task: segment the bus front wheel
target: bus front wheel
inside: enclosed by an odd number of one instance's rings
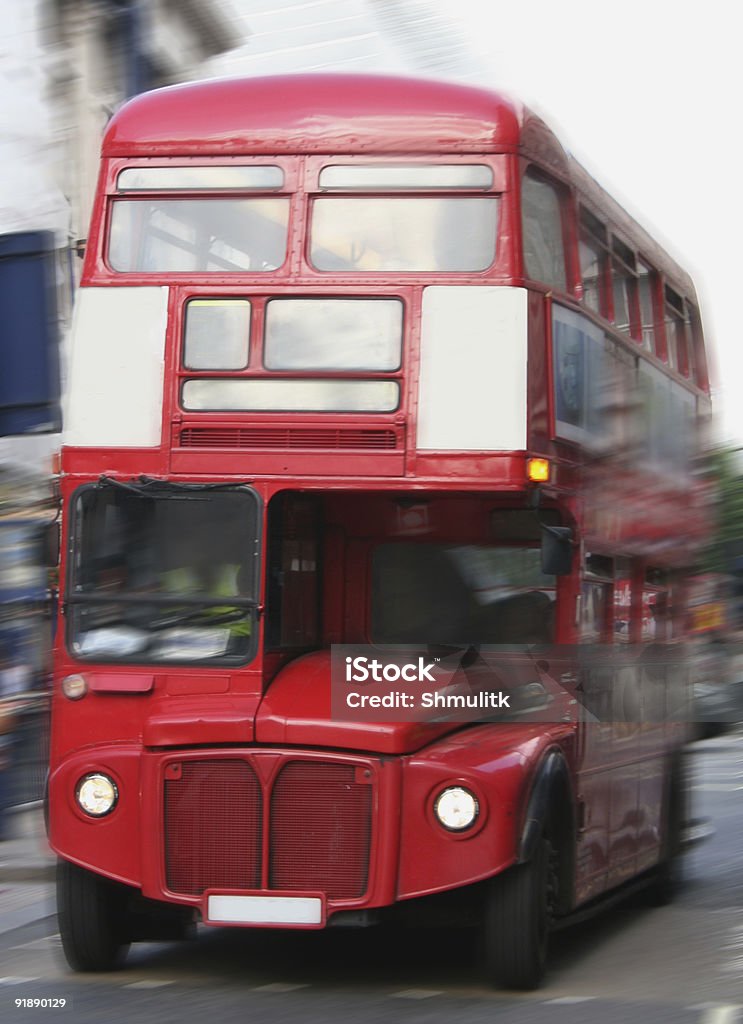
[[[674,900],[683,886],[682,856],[683,850],[682,840],[684,823],[688,816],[688,808],[689,794],[685,775],[682,766],[677,763],[671,770],[666,788],[661,859],[655,870],[648,894],[648,902],[653,906],[665,906]]]
[[[490,881],[484,921],[483,936],[484,966],[490,981],[500,987],[524,990],[537,989],[543,977],[546,963],[550,917],[550,845],[546,838],[541,839],[530,861],[515,866]]]
[[[125,935],[126,907],[126,893],[122,887],[75,864],[60,859],[57,866],[57,901],[59,929],[64,953],[70,967],[75,971],[86,972],[113,970],[121,966],[129,947],[129,942]]]

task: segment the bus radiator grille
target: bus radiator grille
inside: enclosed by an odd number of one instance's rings
[[[167,886],[174,893],[196,896],[208,889],[247,890],[269,889],[325,892],[329,899],[357,899],[364,895],[368,884],[372,809],[372,785],[358,779],[358,765],[291,760],[281,768],[269,792],[264,795],[259,777],[247,759],[216,759],[181,762],[176,774],[168,771],[165,783],[165,857]],[[262,861],[264,806],[270,808],[270,855],[265,870]]]
[[[263,805],[260,783],[251,766],[243,761],[205,760],[196,762],[182,762],[180,779],[170,779],[165,782],[165,855],[167,884],[171,891],[187,895],[200,895],[206,888],[255,889],[260,887]]]
[[[325,892],[329,899],[349,899],[362,897],[367,888],[371,826],[371,786],[355,780],[356,768],[352,765],[294,761],[287,764],[279,774],[271,795],[270,858],[269,884],[271,889],[292,889]]]

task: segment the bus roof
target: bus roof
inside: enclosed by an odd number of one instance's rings
[[[203,155],[205,149],[214,154],[369,152],[508,151],[519,145],[522,107],[488,90],[437,81],[388,76],[336,74],[303,74],[297,75],[197,82],[144,93],[125,104],[110,122],[103,140],[103,156]]]
[[[566,153],[555,134],[538,116],[521,104],[488,89],[434,80],[385,75],[314,73],[236,79],[217,79],[181,84],[141,94],[125,104],[111,119],[102,141],[102,157],[232,156],[266,154],[382,154],[520,152],[571,184],[585,203],[691,297],[696,297],[691,279],[657,241]]]
[[[660,271],[689,299],[696,305],[698,301],[694,284],[690,276],[665,249],[663,245],[628,213],[572,156],[570,160],[570,177],[579,199],[592,213],[610,226],[628,244]]]

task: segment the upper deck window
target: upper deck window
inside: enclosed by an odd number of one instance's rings
[[[686,376],[693,376],[692,371],[688,339],[689,320],[684,307],[684,300],[671,287],[665,286],[665,325],[668,362],[676,370]]]
[[[358,197],[318,198],[312,208],[310,259],[316,269],[327,272],[352,271],[377,272],[479,272],[490,266],[495,256],[497,224],[497,198]]]
[[[366,192],[391,190],[395,191],[408,190],[424,191],[441,189],[450,190],[489,190],[493,185],[493,171],[488,165],[335,165],[322,168],[319,177],[320,190],[350,191],[358,189]]]
[[[484,192],[493,187],[493,171],[488,165],[379,165],[352,164],[327,166],[320,170],[318,184],[321,191],[347,194],[315,198],[311,208],[309,259],[315,269],[325,272],[359,271],[376,273],[403,272],[479,272],[488,268],[495,258],[497,229],[498,199],[495,195],[465,196],[465,192]],[[413,191],[421,192],[444,191],[456,194],[443,196],[409,195]],[[404,192],[408,195],[384,196],[361,193]]]
[[[639,334],[639,318],[637,294],[637,283],[634,254],[615,237],[612,244],[613,254],[611,265],[613,308],[613,321],[618,331],[637,339]]]
[[[274,370],[394,370],[400,367],[402,346],[402,303],[396,299],[363,299],[313,298],[272,300],[267,305],[265,335],[265,367]]]
[[[200,272],[224,273],[273,271],[283,264],[286,258],[289,208],[289,197],[260,198],[162,199],[116,199],[112,206],[108,255],[110,265],[116,271],[125,273]]]
[[[293,412],[392,412],[398,408],[400,397],[400,384],[395,380],[281,379],[234,378],[230,379],[191,379],[183,384],[181,400],[184,408],[193,411],[270,411]]]
[[[248,364],[251,305],[248,300],[230,299],[198,299],[189,301],[186,306],[184,340],[184,365],[190,369],[232,370],[245,368]]]
[[[605,308],[604,289],[604,253],[593,241],[585,239],[580,241],[579,247],[583,292],[583,300],[586,307],[597,313],[603,313]]]
[[[134,167],[126,168],[119,173],[116,188],[120,191],[174,191],[275,190],[282,189],[284,182],[284,173],[280,167],[269,165],[265,166],[242,166]]]
[[[583,208],[581,212],[581,232],[579,244],[579,252],[584,306],[605,317],[607,309],[607,282],[608,250],[606,228],[590,212]]]
[[[709,375],[706,358],[702,326],[698,310],[686,302],[689,323],[691,363],[693,367],[693,376],[699,386],[705,390],[709,390]]]
[[[564,237],[560,194],[556,185],[546,180],[530,167],[525,173],[522,183],[522,216],[524,261],[526,273],[532,279],[565,291],[567,286]]]
[[[641,261],[638,261],[638,290],[641,320],[641,338],[643,347],[652,353],[656,353],[656,324],[657,320],[656,309],[656,289],[657,273]]]

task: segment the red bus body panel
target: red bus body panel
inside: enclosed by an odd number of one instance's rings
[[[606,345],[678,387],[695,410],[705,410],[708,386],[684,376],[580,303],[577,203],[601,204],[633,244],[693,303],[692,282],[584,175],[578,176],[554,135],[529,111],[483,89],[393,77],[322,75],[195,83],[136,97],[113,117],[103,138],[103,160],[83,274],[82,289],[167,288],[160,441],[150,446],[65,445],[62,452],[63,550],[60,569],[62,595],[56,643],[50,784],[50,842],[60,857],[136,888],[149,898],[206,911],[209,893],[322,895],[322,926],[341,910],[367,910],[467,886],[495,876],[520,861],[532,798],[549,764],[564,766],[564,827],[571,852],[569,909],[659,863],[667,770],[683,731],[631,722],[579,724],[574,710],[550,723],[350,722],[331,716],[331,644],[369,643],[373,545],[431,537],[443,545],[483,544],[494,539],[490,520],[497,511],[547,509],[573,530],[573,570],[553,583],[557,643],[579,644],[585,586],[597,583],[586,567],[589,555],[632,565],[629,625],[633,641],[642,634],[642,588],[655,572],[678,573],[707,534],[704,499],[681,473],[649,474],[606,453],[594,459],[556,431],[552,325],[555,306],[605,332]],[[73,579],[76,493],[104,477],[127,483],[146,477],[181,485],[227,484],[252,488],[262,508],[256,656],[246,665],[103,664],[71,653],[67,581]],[[184,305],[193,297],[249,297],[262,311],[271,297],[331,297],[395,296],[405,305],[399,409],[380,413],[202,412],[181,408]],[[498,246],[491,268],[466,273],[320,273],[310,265],[302,235],[312,200],[303,187],[304,173],[316,175],[326,159],[394,164],[490,162],[500,203]],[[126,167],[245,163],[265,157],[284,166],[293,204],[286,263],[274,273],[116,273],[107,262],[107,236],[119,172]],[[525,445],[491,450],[419,447],[423,306],[428,289],[450,286],[518,291],[524,301]],[[269,649],[266,618],[271,612],[266,552],[270,514],[285,492],[321,506],[325,575],[319,592],[324,616],[320,650]],[[564,292],[528,278],[524,267],[520,184],[523,167],[532,163],[562,191],[574,222],[565,229],[570,276]],[[475,826],[460,834],[447,830],[434,818],[434,798],[450,785],[474,792],[481,808]],[[115,811],[95,821],[76,805],[76,784],[87,772],[108,772],[120,793]],[[330,789],[351,824],[341,837],[343,867],[334,878],[333,821],[309,828],[313,798]],[[62,680],[77,673],[86,679],[87,695],[73,702],[62,695]],[[527,475],[531,456],[550,460],[550,478],[537,488]],[[616,609],[610,605],[599,642],[615,642]],[[314,876],[300,855],[302,827],[309,834]],[[248,377],[268,377],[265,368],[252,366]]]

